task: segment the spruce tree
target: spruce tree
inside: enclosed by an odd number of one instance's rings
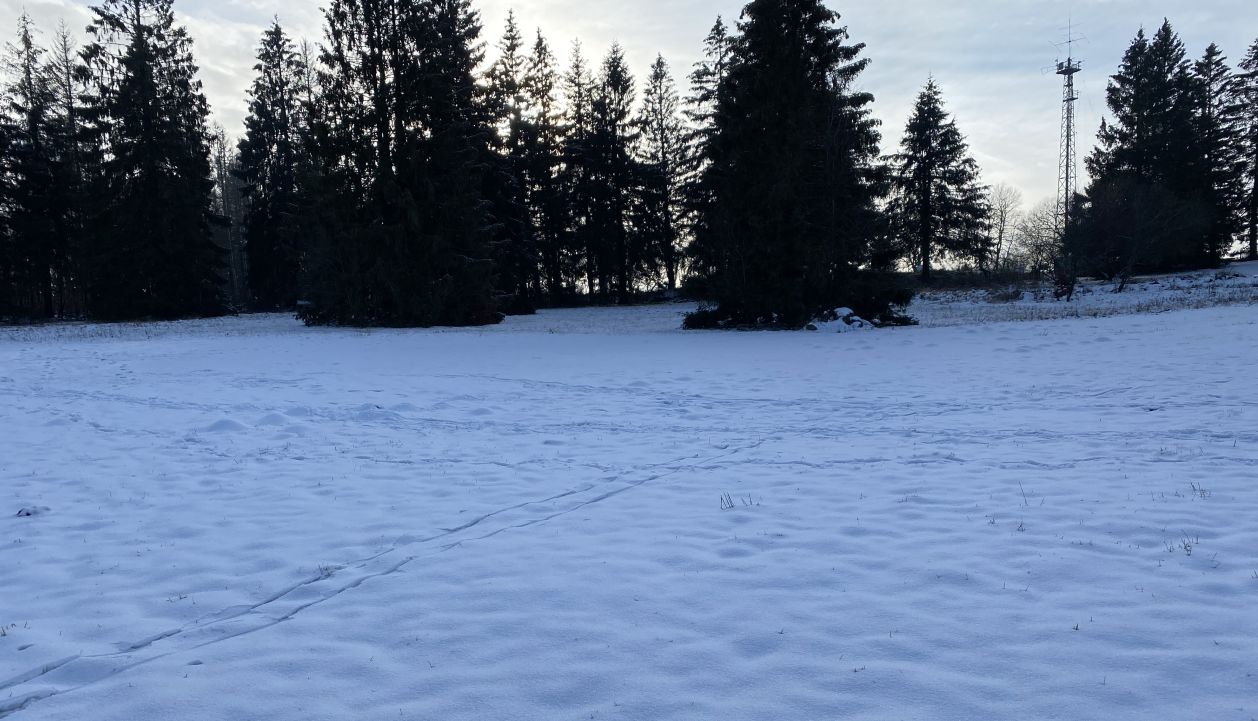
[[[1222,251],[1213,218],[1213,181],[1209,168],[1208,153],[1199,120],[1203,94],[1182,42],[1169,23],[1165,21],[1151,40],[1141,29],[1126,52],[1120,69],[1111,79],[1107,91],[1107,103],[1113,120],[1105,120],[1098,135],[1099,145],[1086,160],[1092,183],[1087,192],[1093,226],[1085,224],[1078,229],[1082,251],[1088,258],[1089,272],[1106,277],[1131,275],[1135,271],[1218,265]]]
[[[12,202],[11,165],[11,138],[13,127],[8,114],[10,102],[7,96],[7,88],[0,84],[0,322],[12,320],[15,313],[14,261],[15,257],[12,246],[11,227]]]
[[[314,155],[319,174],[314,190],[320,197],[307,279],[309,304],[300,313],[308,323],[407,326],[483,324],[497,322],[489,244],[494,229],[485,198],[484,167],[490,151],[490,116],[473,74],[479,62],[479,19],[466,0],[334,0],[325,12],[327,38],[322,56],[318,116],[312,119]]]
[[[239,143],[239,177],[243,182],[245,199],[244,232],[251,307],[258,310],[292,310],[297,303],[301,253],[301,227],[299,213],[303,190],[298,180],[308,164],[305,154],[306,129],[301,105],[308,91],[303,85],[307,72],[293,43],[277,20],[264,33],[257,53],[256,76],[249,91],[249,114],[245,122],[245,135]]]
[[[487,74],[490,110],[498,124],[498,134],[508,141],[514,138],[524,121],[525,103],[525,76],[528,60],[523,39],[513,9],[508,14],[502,38],[498,45],[499,55]]]
[[[868,269],[885,266],[885,259],[875,251],[885,231],[875,203],[882,192],[878,163],[878,132],[868,109],[873,97],[852,88],[869,61],[859,58],[864,45],[849,44],[847,30],[837,25],[839,16],[817,0],[754,0],[745,7],[726,76],[719,89],[702,190],[712,200],[704,203],[695,241],[696,266],[707,298],[716,308],[689,316],[687,326],[756,325],[798,327],[840,306],[849,306],[870,318],[891,318],[890,306],[908,300]]]
[[[643,104],[638,122],[641,130],[640,155],[641,182],[636,224],[648,257],[648,264],[662,271],[664,286],[670,290],[677,288],[679,274],[681,230],[682,188],[686,146],[685,135],[679,108],[679,97],[666,60],[660,54],[652,66],[645,86]]]
[[[18,19],[17,41],[6,46],[5,68],[10,78],[8,117],[8,170],[10,181],[8,202],[9,270],[12,288],[10,305],[27,317],[46,318],[55,314],[52,277],[54,236],[53,199],[57,192],[49,139],[50,119],[54,97],[44,63],[45,50],[36,43],[34,24],[24,12]]]
[[[84,89],[76,76],[78,53],[74,39],[63,23],[55,35],[46,69],[52,93],[51,111],[48,129],[48,143],[54,179],[50,207],[53,240],[52,247],[53,264],[52,273],[57,301],[56,315],[60,317],[82,313],[86,307],[83,263],[89,251],[83,225],[88,212],[85,181],[86,161],[92,154],[85,149],[80,117],[83,111],[80,99]]]
[[[729,69],[733,44],[726,25],[719,15],[704,41],[703,58],[695,64],[690,76],[691,94],[686,98],[684,113],[687,123],[683,188],[684,216],[691,239],[705,235],[697,230],[697,224],[705,217],[704,206],[712,200],[706,190],[711,189],[701,181],[711,160],[710,154],[715,136],[719,93]],[[693,252],[700,247],[692,244],[688,254],[693,257],[700,255]]]
[[[975,262],[982,270],[990,252],[989,215],[985,189],[980,183],[977,163],[969,154],[968,146],[953,117],[946,112],[940,87],[932,78],[918,97],[901,142],[901,152],[893,157],[895,194],[892,206],[897,228],[907,244],[908,255],[918,261],[922,282],[930,282],[935,259],[941,255]]]
[[[635,96],[635,84],[620,44],[613,44],[602,64],[601,71],[591,105],[592,133],[589,139],[588,171],[592,179],[590,231],[596,243],[595,252],[599,273],[599,291],[605,301],[627,302],[634,293],[646,261],[646,252],[640,237],[631,227],[631,204],[640,176],[633,149],[641,133],[632,116]]]
[[[725,21],[719,15],[704,41],[703,59],[696,63],[690,75],[691,94],[686,99],[685,116],[690,125],[688,139],[692,154],[702,158],[704,148],[710,143],[716,129],[715,120],[720,89],[728,72],[733,46]]]
[[[545,289],[552,305],[562,303],[571,291],[575,273],[575,254],[566,242],[565,199],[560,175],[564,129],[557,96],[559,81],[555,58],[548,43],[539,30],[533,45],[524,76],[524,90],[529,116],[523,140],[522,170],[527,209],[534,230]]]
[[[527,53],[515,16],[511,10],[499,46],[499,56],[487,73],[488,108],[495,131],[492,145],[495,151],[487,176],[486,192],[498,229],[494,243],[498,275],[498,288],[512,299],[504,311],[526,313],[534,310],[541,285],[533,220],[527,206],[525,168],[527,147],[532,131],[526,92]]]
[[[85,118],[104,157],[95,191],[99,203],[92,241],[90,312],[101,319],[169,318],[221,313],[220,282],[221,253],[210,238],[209,218],[212,184],[209,160],[208,108],[192,56],[192,43],[185,29],[175,24],[171,0],[106,0],[93,9],[94,19],[88,29],[92,39],[83,51],[81,72],[89,84]]]
[[[1212,43],[1193,67],[1193,78],[1196,83],[1195,140],[1199,143],[1204,183],[1199,195],[1209,214],[1209,225],[1202,252],[1208,258],[1221,258],[1227,251],[1239,226],[1238,201],[1241,190],[1241,174],[1237,148],[1238,125],[1233,102],[1236,79],[1218,46]]]
[[[428,101],[428,124],[431,137],[422,145],[419,157],[426,166],[420,173],[428,179],[425,194],[419,202],[425,224],[430,228],[429,241],[438,249],[439,286],[449,294],[447,317],[458,324],[491,324],[501,321],[493,295],[495,271],[489,246],[494,220],[483,198],[483,161],[489,152],[490,130],[475,74],[483,58],[479,41],[481,30],[479,15],[472,9],[470,0],[432,0],[435,32],[434,59],[426,75],[435,79]]]
[[[80,84],[75,79],[77,56],[73,40],[62,24],[47,51],[35,42],[36,31],[28,16],[19,18],[17,43],[9,45],[5,64],[10,83],[6,90],[4,133],[11,140],[5,163],[7,244],[6,278],[13,287],[7,297],[28,318],[63,317],[83,312],[81,263],[84,247],[82,228],[84,205],[82,174],[82,140],[78,125]]]
[[[594,104],[595,84],[579,43],[574,41],[568,68],[563,78],[566,130],[562,145],[562,165],[560,181],[565,201],[564,213],[567,239],[564,245],[576,256],[575,269],[585,287],[586,294],[592,298],[599,289],[598,280],[601,274],[599,262],[599,237],[593,223],[596,178],[593,171],[595,163],[594,152],[595,123]]]
[[[1237,207],[1240,213],[1243,236],[1247,246],[1247,259],[1258,260],[1258,39],[1251,46],[1239,66],[1240,71],[1233,92],[1232,108],[1236,123],[1235,146],[1239,174]]]

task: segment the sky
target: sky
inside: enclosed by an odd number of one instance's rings
[[[1089,152],[1105,110],[1105,85],[1139,27],[1155,30],[1164,17],[1170,19],[1195,58],[1213,41],[1235,64],[1258,37],[1258,1],[1241,0],[845,0],[828,2],[873,63],[859,84],[876,96],[875,113],[883,123],[883,152],[894,152],[917,93],[932,75],[937,81],[989,184],[1007,183],[1022,190],[1028,205],[1056,195],[1062,91],[1052,64],[1066,55],[1062,42],[1071,23],[1081,40],[1074,48],[1085,69],[1077,78],[1081,97],[1078,104],[1080,160]],[[475,4],[482,15],[490,58],[510,8],[528,34],[539,28],[557,51],[565,55],[573,40],[580,39],[588,56],[599,58],[613,42],[620,41],[640,81],[659,52],[669,61],[680,84],[700,55],[702,43],[717,14],[734,21],[746,0],[481,0]],[[235,136],[241,131],[257,41],[274,15],[295,35],[317,42],[322,34],[321,2],[313,0],[174,0],[177,14],[193,36],[202,79],[216,120]],[[48,38],[62,18],[80,40],[90,19],[89,0],[0,0],[0,27],[9,27],[25,7]]]

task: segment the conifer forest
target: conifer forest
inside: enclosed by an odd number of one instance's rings
[[[6,47],[0,131],[0,316],[10,321],[170,319],[246,311],[293,311],[311,325],[392,326],[479,325],[546,307],[632,303],[661,295],[704,300],[687,327],[800,327],[844,306],[878,323],[909,322],[902,311],[914,290],[941,268],[1052,275],[1065,287],[1079,277],[1126,278],[1138,272],[1217,267],[1234,252],[1258,257],[1258,41],[1233,65],[1213,43],[1195,60],[1168,20],[1153,32],[1140,29],[1108,83],[1106,120],[1085,163],[1091,180],[1072,200],[1067,224],[1028,213],[1014,226],[1007,214],[1011,187],[987,185],[937,81],[926,78],[898,148],[885,147],[862,74],[879,49],[866,47],[818,0],[751,1],[733,23],[717,17],[694,68],[675,68],[661,55],[647,68],[630,68],[619,45],[599,57],[579,43],[557,50],[541,32],[527,34],[513,13],[499,39],[489,41],[472,0],[333,0],[324,10],[324,37],[295,39],[278,20],[260,35],[244,128],[213,128],[190,34],[176,20],[171,0],[102,0],[84,34],[18,17]]]

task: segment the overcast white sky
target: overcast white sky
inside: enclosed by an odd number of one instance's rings
[[[1258,36],[1258,2],[1247,0],[848,0],[828,3],[841,14],[855,41],[866,43],[873,64],[861,83],[877,97],[876,113],[884,122],[884,153],[893,150],[916,94],[931,73],[937,78],[990,183],[1007,182],[1023,189],[1029,203],[1055,194],[1061,95],[1059,78],[1047,70],[1061,53],[1053,44],[1065,37],[1068,17],[1086,39],[1075,52],[1086,64],[1080,77],[1080,158],[1089,151],[1103,112],[1106,78],[1115,70],[1126,46],[1140,26],[1153,29],[1168,16],[1195,57],[1213,40],[1235,63]],[[573,39],[581,39],[588,56],[600,57],[613,40],[621,41],[640,80],[657,52],[665,54],[681,83],[717,14],[736,20],[745,0],[479,0],[488,42],[496,43],[509,8],[514,8],[524,29],[541,28],[558,52],[565,54]],[[258,36],[274,14],[297,36],[320,39],[322,2],[314,0],[176,0],[175,9],[194,37],[205,86],[217,121],[235,135],[241,127]],[[48,35],[62,17],[80,39],[88,21],[90,0],[0,0],[0,27],[11,29],[24,6]]]

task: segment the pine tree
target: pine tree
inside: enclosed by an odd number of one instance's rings
[[[598,280],[601,274],[599,263],[599,237],[593,224],[595,187],[596,179],[593,172],[595,124],[594,105],[595,85],[579,42],[574,42],[569,65],[563,79],[566,133],[562,145],[562,165],[560,180],[565,205],[564,212],[567,240],[564,245],[576,255],[575,269],[582,279],[588,296],[593,297],[599,289]]]
[[[679,97],[666,60],[660,55],[651,67],[644,93],[643,105],[638,122],[641,129],[640,159],[641,185],[636,225],[648,255],[648,264],[662,269],[665,287],[671,290],[677,287],[682,250],[680,246],[681,234],[682,188],[686,146],[684,130],[679,110]]]
[[[249,114],[246,120],[246,132],[239,144],[239,177],[243,181],[246,206],[244,229],[251,307],[261,310],[293,309],[297,303],[301,253],[299,208],[302,202],[299,178],[308,164],[304,150],[306,134],[302,103],[309,90],[304,85],[307,71],[293,43],[276,19],[264,34],[257,53],[256,76],[249,92]]]
[[[704,235],[696,230],[695,224],[705,217],[704,206],[713,199],[704,190],[708,187],[702,182],[704,173],[711,162],[711,152],[716,132],[716,116],[720,89],[728,73],[733,47],[732,39],[722,18],[719,15],[704,42],[703,59],[695,64],[690,77],[691,94],[686,98],[684,114],[687,122],[683,196],[685,203],[685,215],[691,237]]]
[[[1208,209],[1210,226],[1205,239],[1204,255],[1211,258],[1221,258],[1228,249],[1239,226],[1238,199],[1241,192],[1241,173],[1236,143],[1238,126],[1233,102],[1236,79],[1218,46],[1212,43],[1193,67],[1193,78],[1196,84],[1195,138],[1200,147],[1202,167],[1206,182],[1201,191],[1202,201]]]
[[[12,80],[4,110],[5,133],[12,141],[7,157],[5,212],[8,231],[7,260],[0,263],[5,269],[7,301],[0,300],[0,305],[15,303],[8,311],[0,309],[0,315],[7,315],[19,307],[23,316],[33,318],[63,317],[83,311],[80,259],[84,249],[82,226],[84,211],[82,172],[82,141],[78,125],[80,87],[75,78],[77,56],[73,40],[62,24],[47,51],[35,42],[35,29],[27,15],[19,19],[17,43],[8,45],[7,71]]]
[[[566,244],[565,201],[560,175],[564,131],[557,96],[559,82],[555,58],[548,43],[539,30],[528,61],[524,79],[524,89],[529,116],[523,143],[522,169],[527,208],[535,234],[545,287],[552,305],[563,302],[575,280],[575,258],[571,248]]]
[[[52,224],[53,281],[57,300],[56,315],[60,317],[83,312],[86,308],[83,262],[89,251],[84,230],[85,219],[88,211],[85,181],[85,163],[92,154],[85,149],[80,117],[83,111],[80,98],[85,89],[76,77],[78,54],[75,41],[63,22],[55,35],[46,70],[52,92],[51,110],[48,129],[48,145],[52,163],[54,191],[50,199],[50,216]]]
[[[493,115],[501,141],[509,147],[514,142],[518,142],[520,129],[524,122],[525,106],[525,77],[528,60],[524,46],[524,40],[512,9],[508,15],[503,35],[498,45],[500,55],[488,71],[489,109]]]
[[[733,48],[733,43],[723,19],[719,15],[704,41],[703,59],[696,63],[690,75],[691,95],[687,97],[685,115],[691,127],[688,139],[695,155],[702,155],[702,148],[710,142],[715,132],[715,118],[718,107],[719,92],[728,72]]]
[[[53,216],[53,197],[57,192],[49,139],[50,118],[54,99],[43,58],[45,50],[36,43],[34,24],[24,12],[18,19],[17,43],[7,45],[6,69],[13,82],[9,90],[9,164],[10,183],[8,220],[9,248],[9,271],[12,285],[11,306],[29,317],[50,317],[54,314],[53,247],[55,242]]]
[[[318,116],[312,119],[319,204],[308,276],[309,303],[300,314],[309,323],[408,326],[485,324],[499,321],[493,296],[493,264],[488,255],[493,223],[486,204],[484,167],[490,152],[490,114],[475,80],[480,23],[466,0],[334,0],[325,12],[327,39],[322,56]]]
[[[909,255],[919,262],[923,282],[931,282],[934,259],[939,255],[975,261],[982,269],[990,252],[989,223],[986,190],[980,183],[977,163],[969,154],[968,146],[954,119],[945,110],[940,87],[932,78],[919,95],[903,136],[900,153],[893,157],[896,194],[892,205],[897,227],[908,244]]]
[[[847,30],[836,25],[839,17],[817,0],[753,0],[744,10],[725,79],[720,85],[702,191],[712,199],[703,206],[694,247],[701,285],[717,308],[688,317],[688,327],[740,324],[798,327],[845,304],[868,317],[891,319],[890,305],[908,300],[868,269],[885,267],[887,260],[877,247],[886,234],[875,202],[882,192],[878,161],[878,132],[868,109],[873,97],[852,87],[869,62],[860,58],[864,45],[848,44]]]
[[[11,138],[13,127],[8,111],[11,104],[7,94],[7,88],[0,84],[0,322],[13,319],[15,315],[15,280],[14,275],[15,255],[13,251],[11,229],[12,201],[11,150]]]
[[[1258,260],[1258,41],[1256,39],[1239,66],[1240,70],[1233,91],[1233,99],[1231,106],[1236,122],[1235,148],[1237,157],[1239,181],[1239,196],[1236,204],[1241,216],[1243,236],[1247,244],[1247,256],[1249,260]]]
[[[596,242],[595,254],[599,272],[599,290],[604,299],[625,303],[634,294],[646,260],[646,252],[640,237],[631,231],[631,201],[641,175],[632,150],[641,133],[632,116],[635,94],[635,83],[626,63],[624,52],[620,45],[614,43],[604,60],[591,105],[592,133],[589,139],[589,170],[592,180],[590,231]]]
[[[208,107],[198,79],[188,32],[174,22],[171,0],[106,0],[92,10],[95,17],[88,30],[93,39],[83,51],[81,72],[89,83],[86,119],[104,156],[96,189],[100,205],[93,241],[90,313],[101,319],[164,318],[221,313],[220,280],[221,253],[210,238],[209,218],[212,184],[209,164]]]
[[[1106,98],[1113,121],[1103,121],[1098,137],[1099,145],[1086,161],[1093,182],[1087,193],[1091,206],[1088,216],[1099,225],[1078,229],[1093,274],[1126,277],[1138,269],[1151,270],[1218,265],[1223,250],[1213,230],[1212,199],[1214,184],[1209,168],[1208,151],[1200,134],[1201,85],[1194,76],[1182,42],[1167,21],[1150,40],[1141,30],[1126,51],[1120,70],[1111,78]],[[1160,222],[1150,225],[1147,218],[1156,216]]]
[[[527,206],[525,168],[526,144],[532,133],[526,94],[526,76],[528,61],[523,39],[512,10],[508,15],[504,33],[498,47],[500,54],[487,73],[488,107],[496,132],[492,144],[496,152],[491,162],[486,191],[499,230],[495,242],[499,289],[513,299],[505,309],[509,312],[528,313],[534,310],[541,285],[533,220]]]

